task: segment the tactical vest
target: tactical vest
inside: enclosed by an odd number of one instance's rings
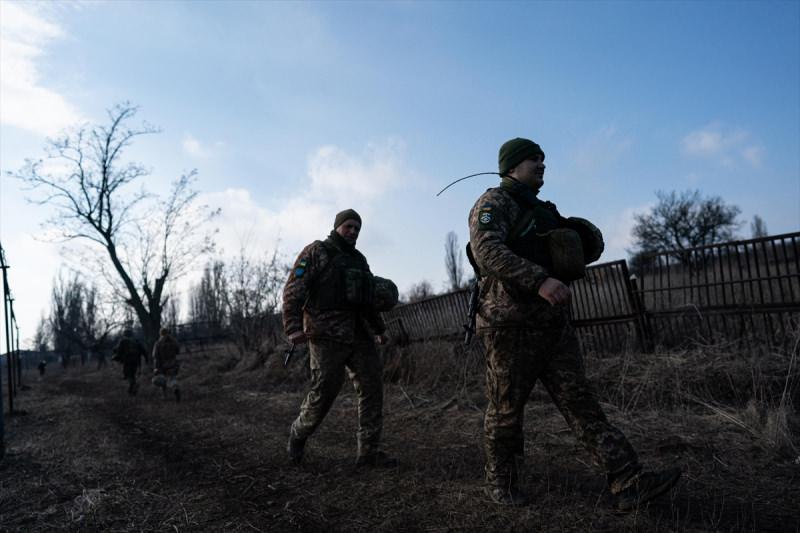
[[[580,235],[575,231],[567,227],[566,220],[561,217],[553,203],[535,198],[521,198],[513,192],[506,189],[519,206],[522,211],[507,235],[505,243],[515,254],[543,267],[554,277],[566,283],[584,277],[585,271],[584,253]],[[477,269],[468,244],[467,255],[477,274]]]
[[[157,350],[160,365],[164,368],[171,368],[176,365],[177,361],[176,359],[179,352],[179,346],[173,337],[162,337],[157,343]]]
[[[548,244],[548,236],[550,232],[561,227],[560,218],[554,204],[536,199],[536,204],[532,207],[521,201],[517,200],[523,211],[508,235],[507,245],[517,255],[544,267],[549,271],[553,271],[553,265]]]
[[[357,310],[373,304],[375,289],[375,283],[365,258],[355,250],[351,253],[342,250],[327,240],[322,243],[328,254],[329,261],[314,283],[308,303],[309,307],[318,311],[337,310]]]
[[[123,337],[120,342],[117,350],[119,357],[123,363],[132,364],[139,364],[141,355],[144,355],[144,350],[138,342],[133,339]]]

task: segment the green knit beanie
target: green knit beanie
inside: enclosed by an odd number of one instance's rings
[[[544,158],[544,153],[538,144],[530,140],[522,138],[515,138],[506,142],[500,147],[498,159],[499,170],[500,174],[505,174],[525,160],[540,155]]]
[[[342,224],[347,220],[352,219],[358,221],[359,224],[363,223],[360,216],[354,209],[347,209],[340,212],[336,215],[334,223],[334,229],[338,228]]]

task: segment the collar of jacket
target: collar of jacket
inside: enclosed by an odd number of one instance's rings
[[[508,191],[516,198],[532,207],[539,205],[543,202],[537,198],[538,192],[535,191],[530,187],[520,182],[504,177],[503,177],[501,181],[500,187]]]
[[[355,245],[351,244],[347,241],[333,229],[330,233],[327,240],[341,251],[347,253],[351,253],[355,252]]]

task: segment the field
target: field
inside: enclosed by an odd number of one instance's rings
[[[613,357],[587,356],[587,365],[610,419],[628,435],[647,467],[681,466],[685,476],[670,494],[630,514],[614,512],[605,485],[540,387],[533,392],[526,416],[526,469],[522,484],[533,498],[529,507],[505,509],[488,502],[482,492],[482,363],[479,350],[465,352],[452,342],[388,348],[386,358],[385,444],[388,452],[399,459],[398,468],[361,470],[354,466],[356,416],[353,390],[347,383],[327,419],[309,443],[303,466],[290,466],[285,455],[286,434],[303,396],[305,377],[303,353],[298,354],[289,374],[281,368],[277,352],[268,356],[265,363],[239,358],[230,346],[215,346],[183,356],[181,403],[163,399],[146,383],[136,398],[127,397],[120,367],[50,369],[42,381],[31,371],[14,404],[20,413],[6,419],[6,456],[0,463],[0,531],[800,531],[800,422],[794,411],[800,391],[797,353],[736,353],[723,344],[647,355],[628,353]]]

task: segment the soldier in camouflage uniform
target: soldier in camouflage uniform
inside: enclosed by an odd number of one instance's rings
[[[569,281],[582,277],[584,265],[599,258],[603,248],[601,233],[590,223],[582,219],[561,217],[554,204],[537,199],[537,195],[543,183],[544,153],[538,145],[530,140],[517,138],[504,143],[499,152],[500,186],[486,191],[474,205],[469,215],[470,251],[480,277],[480,302],[476,324],[486,348],[487,409],[485,414],[486,492],[497,504],[522,505],[528,500],[517,484],[518,469],[524,458],[523,414],[526,402],[537,380],[542,383],[580,442],[589,452],[593,461],[605,474],[620,509],[629,509],[668,490],[677,482],[681,470],[676,469],[655,473],[643,473],[636,453],[622,432],[609,423],[586,376],[578,340],[568,317],[570,294]]]
[[[384,322],[373,306],[374,281],[365,257],[354,247],[361,228],[361,218],[352,208],[336,214],[333,232],[323,241],[317,240],[305,247],[299,255],[284,288],[282,309],[285,334],[293,344],[309,342],[311,377],[311,388],[301,406],[300,413],[291,426],[287,450],[292,461],[298,465],[302,460],[305,442],[322,422],[339,392],[347,369],[353,382],[358,398],[357,465],[389,466],[395,463],[379,450],[383,421],[382,362],[374,343],[386,343]]]
[[[143,345],[137,340],[133,338],[133,333],[131,329],[125,329],[122,338],[114,349],[115,355],[115,359],[119,361],[123,364],[123,378],[129,382],[128,395],[136,395],[138,388],[137,377],[141,364],[142,357],[149,364],[148,355]]]
[[[180,390],[178,386],[177,377],[179,367],[177,358],[180,348],[176,339],[172,336],[167,328],[160,329],[160,339],[154,344],[152,355],[153,359],[154,375],[152,382],[154,385],[162,389],[162,395],[166,397],[167,388],[173,389],[176,401],[180,402]]]

